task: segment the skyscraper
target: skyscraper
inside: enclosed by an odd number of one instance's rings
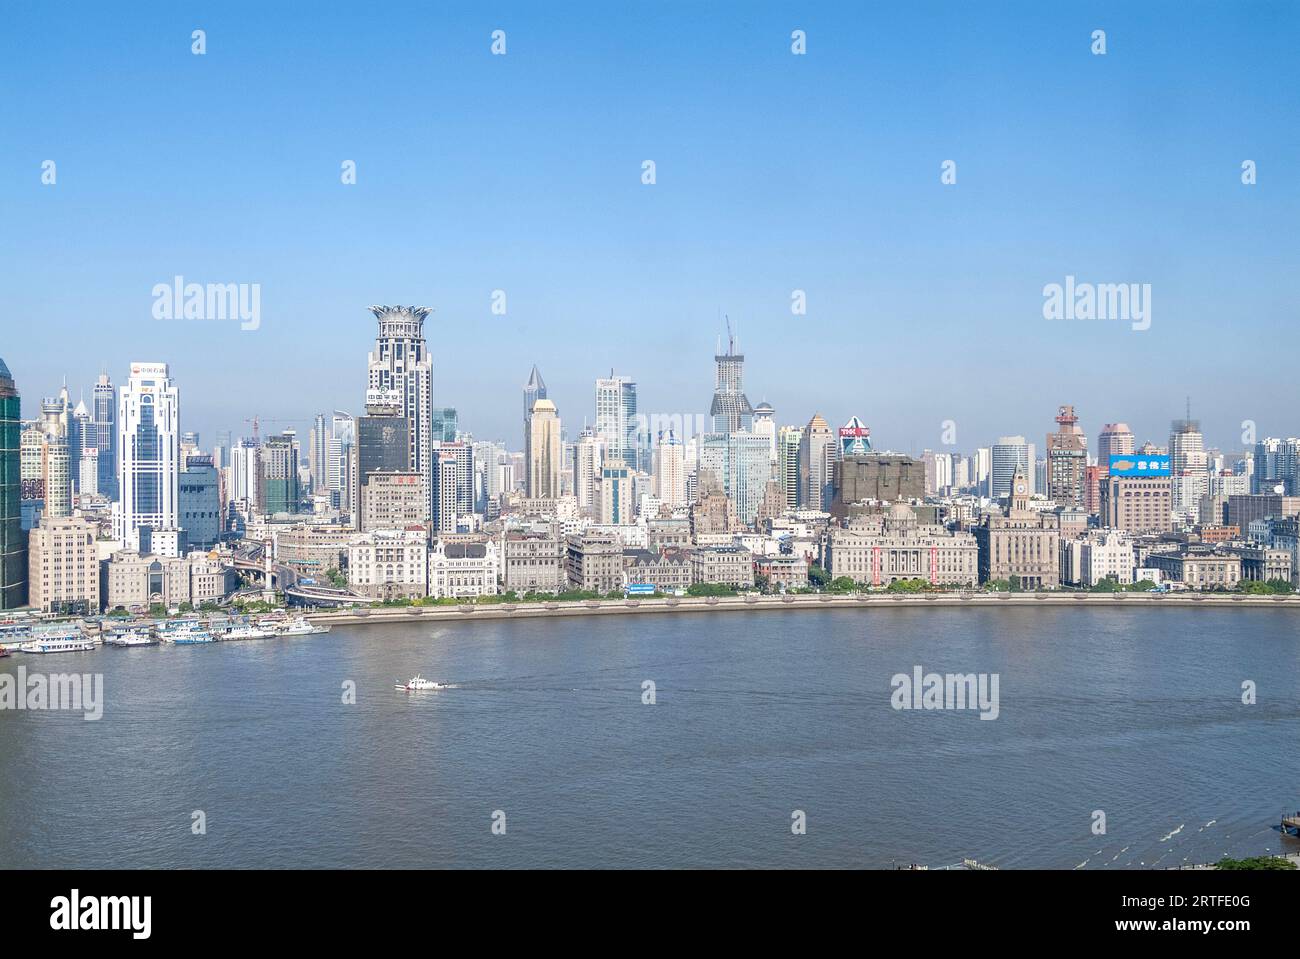
[[[139,530],[175,530],[179,528],[178,478],[179,473],[179,395],[166,363],[133,362],[127,384],[120,391],[117,416],[120,465],[118,478],[121,498],[114,508],[114,537],[131,547],[139,543]]]
[[[684,444],[670,430],[660,434],[655,459],[655,493],[661,503],[671,506],[686,505],[686,473]]]
[[[113,500],[119,497],[118,468],[118,453],[116,419],[116,401],[115,390],[107,373],[101,373],[93,389],[91,418],[94,426],[95,443],[98,449],[99,493]]]
[[[612,370],[610,377],[597,379],[595,384],[596,432],[603,442],[605,466],[623,464],[634,470],[638,468],[638,432],[636,382],[625,376],[614,376]]]
[[[1059,408],[1056,418],[1058,429],[1046,437],[1046,490],[1048,497],[1059,505],[1081,507],[1084,503],[1088,443],[1072,406],[1064,405]]]
[[[836,457],[836,439],[827,422],[820,414],[815,414],[802,432],[799,454],[800,505],[809,509],[823,511],[829,510],[832,493],[833,468]]]
[[[6,364],[0,358],[0,610],[17,608],[26,604],[27,560],[26,538],[21,523],[21,402],[15,383]]]
[[[778,432],[777,449],[777,478],[780,483],[786,510],[791,511],[798,509],[800,504],[801,492],[799,465],[799,452],[801,447],[803,430],[795,426],[782,426]]]
[[[1135,441],[1134,434],[1125,422],[1105,424],[1098,437],[1098,464],[1104,473],[1108,472],[1110,455],[1132,455],[1135,451]]]
[[[1208,462],[1199,421],[1191,419],[1189,409],[1187,418],[1172,421],[1169,446],[1170,462],[1172,473],[1172,512],[1184,522],[1190,522],[1199,511],[1200,498],[1208,493]]]
[[[738,352],[737,345],[728,320],[727,327],[727,351],[722,353],[720,339],[715,358],[716,369],[715,386],[710,412],[713,422],[713,432],[723,434],[749,429],[754,411],[743,390],[743,373],[744,355]]]
[[[523,438],[526,463],[529,459],[528,444],[530,440],[530,433],[529,426],[534,405],[538,400],[547,398],[546,386],[536,365],[534,363],[529,377],[523,388],[524,411],[523,418]]]
[[[434,510],[434,483],[432,469],[432,365],[423,331],[423,322],[433,310],[418,306],[376,306],[368,307],[378,321],[378,332],[374,351],[368,355],[368,383],[367,406],[373,401],[397,405],[400,415],[409,421],[409,459],[411,468],[420,472],[431,516]]]
[[[269,436],[262,447],[261,463],[262,475],[262,511],[269,515],[284,513],[293,514],[298,512],[300,488],[295,444],[291,435]]]
[[[1035,463],[1033,444],[1027,443],[1024,436],[1007,436],[999,438],[998,442],[991,447],[989,483],[989,494],[993,499],[1007,498],[1012,493],[1012,482],[1018,471],[1022,474],[1027,485],[1034,473]],[[1034,492],[1032,485],[1027,488],[1030,493]]]
[[[561,424],[555,404],[548,399],[537,399],[528,421],[527,468],[526,495],[531,498],[556,499],[561,495],[562,449],[561,436]]]

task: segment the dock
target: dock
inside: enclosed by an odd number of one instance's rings
[[[1283,815],[1281,819],[1281,829],[1283,833],[1300,837],[1300,810],[1292,815]]]

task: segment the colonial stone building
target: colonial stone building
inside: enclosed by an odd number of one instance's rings
[[[429,555],[429,595],[438,598],[452,598],[496,595],[498,591],[498,560],[496,544],[492,542],[460,543],[439,541]]]
[[[103,568],[103,589],[106,609],[144,607],[155,604],[175,606],[188,602],[197,607],[207,602],[218,602],[233,590],[235,578],[233,572],[224,566],[217,556],[199,552],[183,557],[169,557],[138,553],[132,549],[114,552]]]
[[[30,532],[28,548],[29,572],[29,604],[38,611],[81,614],[97,614],[100,610],[100,574],[95,541],[97,526],[81,516],[55,517],[47,514]]]
[[[566,542],[566,566],[569,588],[600,593],[608,593],[623,588],[623,547],[618,537],[610,533],[589,531],[568,536]]]
[[[374,599],[382,600],[424,597],[428,592],[428,533],[421,524],[405,530],[376,530],[356,536],[348,548],[348,582],[353,592]]]
[[[754,586],[753,556],[748,550],[733,546],[712,546],[694,549],[691,554],[693,583],[726,585],[740,588]]]
[[[501,541],[500,557],[504,590],[521,594],[532,592],[557,592],[567,588],[566,544],[560,533],[558,525],[552,525],[547,530],[512,531],[505,533]]]
[[[1059,587],[1059,515],[1053,512],[1033,510],[1028,507],[1029,488],[1023,469],[1016,469],[1012,480],[1009,506],[1005,514],[993,512],[986,514],[981,524],[974,530],[979,552],[979,581],[984,582],[1018,579],[1022,588],[1030,591],[1041,587],[1054,588]]]
[[[1234,589],[1238,586],[1242,577],[1242,561],[1240,556],[1199,545],[1186,545],[1176,551],[1149,554],[1146,561],[1148,565],[1161,571],[1165,579],[1184,583],[1188,588],[1197,590]]]
[[[755,576],[766,579],[770,589],[776,590],[782,588],[802,588],[808,585],[809,564],[803,556],[789,555],[755,556],[754,561]]]
[[[623,556],[625,584],[653,584],[660,593],[687,589],[692,584],[692,565],[689,551],[678,548],[669,548],[661,551],[641,550],[625,550]]]
[[[831,529],[825,551],[825,568],[832,578],[846,577],[871,586],[886,586],[896,581],[918,579],[940,586],[974,586],[977,582],[979,553],[975,537],[967,532],[950,532],[941,525],[920,525],[912,508],[900,503],[892,506],[887,513],[853,522],[847,529]]]

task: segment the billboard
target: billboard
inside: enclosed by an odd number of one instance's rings
[[[847,424],[839,429],[838,433],[842,456],[863,455],[871,452],[870,430],[858,417],[853,416]]]
[[[1167,477],[1171,475],[1170,456],[1166,454],[1112,454],[1109,458],[1109,472],[1111,476],[1124,477]]]
[[[653,595],[656,591],[656,585],[649,583],[630,583],[626,588],[626,592],[628,596],[641,595]]]

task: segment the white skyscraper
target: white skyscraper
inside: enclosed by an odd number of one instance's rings
[[[598,378],[595,385],[596,433],[603,442],[605,466],[623,463],[632,469],[638,468],[637,445],[638,428],[637,413],[636,383],[628,377],[612,375],[612,370],[610,378]]]
[[[383,398],[399,408],[401,415],[409,420],[410,464],[420,473],[431,516],[438,514],[434,499],[432,415],[432,365],[423,331],[423,323],[432,310],[426,307],[377,306],[368,307],[378,321],[378,332],[374,351],[368,355],[368,400]]]
[[[575,446],[574,465],[574,491],[579,508],[594,513],[598,507],[595,498],[603,464],[603,446],[602,441],[591,428],[584,428]]]
[[[687,482],[684,444],[669,430],[659,435],[655,459],[655,494],[661,503],[671,506],[685,505],[687,501]]]
[[[133,362],[127,384],[120,389],[117,414],[120,500],[114,507],[114,536],[131,547],[139,544],[139,531],[145,527],[152,531],[175,530],[179,528],[179,392],[171,379],[167,364]]]

